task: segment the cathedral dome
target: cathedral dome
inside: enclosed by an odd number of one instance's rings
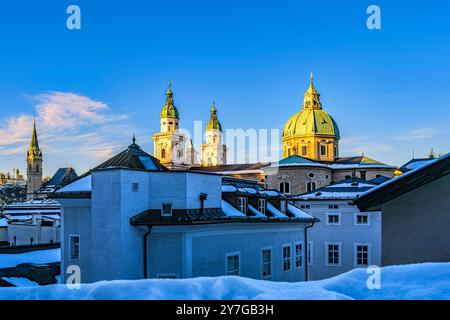
[[[291,137],[304,136],[310,136],[312,135],[332,137],[339,139],[340,135],[337,123],[335,121],[327,112],[323,110],[320,100],[320,95],[313,85],[313,78],[311,74],[311,80],[310,85],[304,97],[303,107],[301,111],[292,116],[286,123],[283,130],[283,139],[287,139]]]
[[[336,122],[328,113],[323,110],[319,109],[304,109],[293,116],[287,121],[283,130],[283,138],[287,138],[295,136],[304,136],[315,135],[332,136],[338,139],[340,138],[339,130]]]
[[[171,90],[171,85],[169,81],[168,88],[168,89],[166,93],[166,102],[162,109],[160,116],[162,118],[170,118],[179,119],[179,114],[177,109],[174,104],[173,99],[173,94]]]

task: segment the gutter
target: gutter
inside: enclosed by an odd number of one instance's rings
[[[308,238],[308,229],[314,226],[314,225],[316,221],[315,219],[309,226],[305,227],[304,235],[305,251],[305,281],[308,281],[309,279],[309,257],[308,253],[309,249]]]
[[[148,230],[144,235],[143,239],[144,243],[143,244],[144,256],[144,260],[143,264],[144,268],[144,279],[147,279],[148,277],[148,256],[147,243],[148,237],[150,234],[152,230],[152,226],[148,226]]]

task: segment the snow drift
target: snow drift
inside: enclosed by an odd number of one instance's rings
[[[450,263],[428,263],[413,265],[386,267],[381,269],[381,289],[369,290],[366,285],[368,275],[365,269],[356,269],[342,275],[327,280],[293,283],[283,283],[257,280],[235,277],[202,278],[179,280],[169,280],[105,281],[92,284],[83,284],[80,289],[69,289],[64,285],[57,285],[34,288],[0,288],[0,299],[137,299],[180,299],[185,300],[216,299],[220,300],[227,299],[234,300],[247,299],[251,300],[266,299],[297,300],[328,299],[450,299]]]

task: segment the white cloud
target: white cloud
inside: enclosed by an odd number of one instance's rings
[[[395,139],[404,141],[408,140],[429,139],[435,136],[436,132],[433,128],[420,128],[418,129],[412,130],[401,134],[395,137]]]
[[[63,165],[69,161],[82,159],[86,162],[97,163],[113,154],[124,145],[120,145],[132,131],[124,122],[129,116],[122,114],[113,114],[106,103],[73,93],[59,92],[47,92],[34,97],[39,139],[42,149],[43,147],[45,161],[56,160]],[[23,164],[26,152],[30,141],[34,115],[28,114],[21,114],[8,118],[4,125],[0,125],[0,155],[6,157],[15,156],[15,160],[21,158],[21,162],[12,164],[17,166]],[[7,159],[3,158],[3,164]]]

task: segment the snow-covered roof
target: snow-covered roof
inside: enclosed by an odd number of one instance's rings
[[[369,183],[359,179],[347,179],[337,183],[323,187],[319,189],[303,194],[293,197],[294,199],[303,200],[352,200],[357,198],[369,190],[377,186],[373,183]]]
[[[266,216],[251,205],[248,205],[248,209],[253,215],[257,217],[266,218]]]
[[[28,263],[33,264],[38,264],[55,263],[61,261],[61,249],[51,249],[49,250],[42,250],[29,252],[25,253],[15,254],[0,254],[0,269],[5,268],[11,268],[15,267],[20,264]]]
[[[288,212],[294,216],[294,217],[299,218],[309,219],[313,219],[315,218],[304,211],[289,203],[288,202],[287,208]]]
[[[267,211],[272,215],[277,218],[289,218],[286,215],[279,210],[273,205],[269,202],[267,202]]]
[[[8,277],[10,278],[5,277],[1,279],[15,286],[16,287],[38,287],[39,285],[38,283],[30,280],[26,278],[14,277]]]
[[[88,175],[58,190],[57,193],[64,193],[83,192],[91,192],[92,186],[91,175]]]
[[[222,200],[222,210],[225,215],[229,217],[246,217],[246,215],[240,211],[235,208],[225,200]]]
[[[416,173],[417,172],[424,170],[438,162],[445,161],[450,158],[450,153],[447,153],[447,154],[438,158],[436,158],[431,161],[429,161],[424,164],[420,166],[418,166],[414,169],[400,175],[379,185],[378,185],[363,193],[361,196],[365,196],[385,187],[402,180],[407,178],[411,175]]]

